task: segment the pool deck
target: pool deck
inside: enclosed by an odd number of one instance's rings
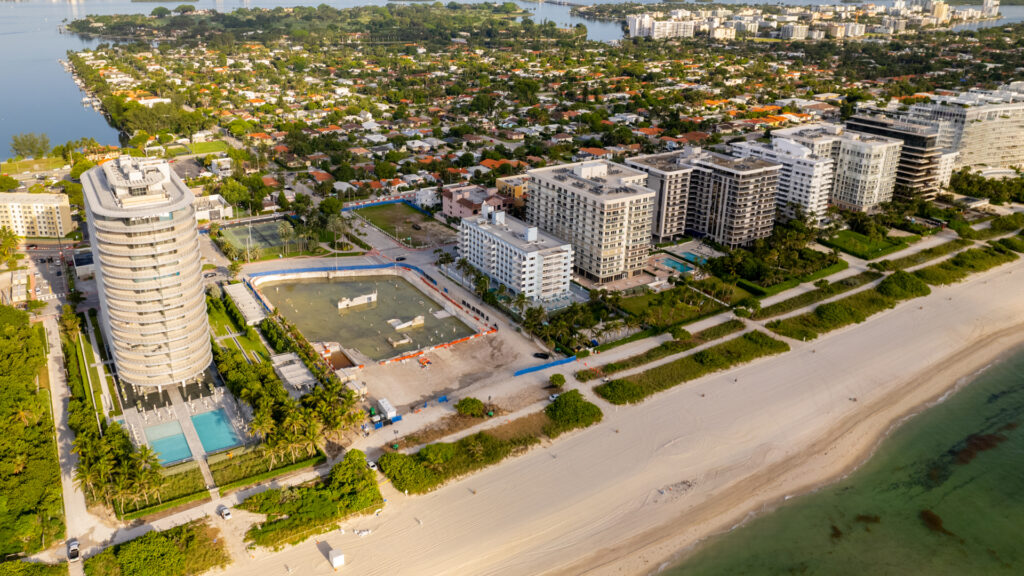
[[[189,410],[181,396],[177,385],[168,389],[175,416],[180,424],[193,458],[198,464],[207,488],[210,489],[216,486],[206,461],[206,453],[193,424]]]

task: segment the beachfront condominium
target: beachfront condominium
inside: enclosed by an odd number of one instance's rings
[[[935,198],[941,186],[942,166],[944,155],[941,143],[939,126],[932,123],[927,124],[894,118],[879,114],[859,114],[847,119],[846,126],[847,131],[895,138],[902,142],[895,180],[895,194],[905,198],[920,198],[931,200]]]
[[[159,387],[187,382],[203,374],[212,361],[201,268],[198,232],[192,203],[193,194],[171,170],[166,161],[124,156],[83,173],[82,182],[102,318],[101,324],[110,342],[118,375],[122,381],[138,387]]]
[[[781,166],[777,163],[757,158],[737,158],[698,149],[689,149],[689,162],[693,167],[687,213],[687,230],[693,234],[732,248],[750,245],[754,241],[770,236],[773,229],[776,210],[776,194]]]
[[[968,92],[929,95],[930,100],[912,105],[906,115],[911,121],[939,122],[948,121],[948,133],[943,134],[943,146],[960,153],[955,162],[955,169],[984,166],[1003,168],[1024,167],[1024,82],[1014,82],[994,90],[972,90]]]
[[[833,183],[833,160],[829,157],[820,157],[815,155],[805,146],[784,138],[774,138],[771,143],[751,142],[743,141],[730,146],[735,156],[759,158],[780,164],[779,179],[775,199],[778,219],[784,221],[800,216],[814,226],[821,226],[825,221]]]
[[[841,124],[819,123],[772,131],[772,137],[789,139],[808,148],[816,156],[833,158],[834,164],[834,176],[830,203],[842,209],[865,212],[876,209],[878,205],[892,200],[902,144],[898,139],[861,133],[846,132]]]
[[[69,199],[65,193],[0,193],[0,227],[6,227],[20,237],[62,238],[75,228],[71,219]]]
[[[644,155],[626,159],[626,165],[647,173],[647,187],[656,191],[657,195],[654,204],[652,234],[655,242],[666,242],[682,238],[686,232],[686,215],[690,184],[690,179],[693,168],[687,162],[687,155],[679,152],[670,152],[658,154]]]
[[[545,231],[569,242],[574,249],[574,269],[581,276],[599,284],[615,281],[640,274],[645,266],[651,247],[651,229],[655,192],[645,186],[647,173],[605,160],[589,161],[530,170],[526,208],[527,221]]]
[[[532,301],[551,301],[569,296],[573,262],[573,250],[570,244],[520,220],[507,215],[504,211],[495,211],[485,204],[480,215],[462,219],[459,231],[459,255],[490,278],[492,287],[502,283],[515,294],[521,294]]]

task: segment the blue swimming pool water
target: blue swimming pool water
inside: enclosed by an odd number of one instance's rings
[[[158,454],[158,458],[161,464],[166,464],[183,460],[192,457],[191,453],[179,422],[174,421],[145,428],[145,435],[153,450]]]
[[[666,266],[675,270],[681,273],[686,273],[691,272],[693,268],[683,263],[678,261],[671,258],[664,258],[661,262]]]
[[[241,441],[223,409],[213,411],[200,414],[190,417],[197,432],[204,450],[209,453],[240,445]]]
[[[707,260],[706,259],[691,252],[685,252],[681,255],[686,261],[700,265],[706,264]]]

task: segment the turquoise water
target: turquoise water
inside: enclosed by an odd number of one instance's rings
[[[166,464],[183,460],[192,457],[191,453],[179,422],[174,421],[145,428],[145,435],[151,447],[157,454],[161,464]]]
[[[664,265],[677,271],[681,273],[687,273],[692,272],[693,268],[683,263],[671,258],[663,258],[661,261]]]
[[[191,417],[192,422],[197,432],[204,450],[209,453],[241,445],[241,440],[230,422],[224,408],[209,412],[205,412]]]
[[[686,261],[700,265],[704,265],[707,262],[706,258],[697,255],[691,252],[685,252],[681,255]]]
[[[777,510],[711,542],[680,565],[664,572],[669,575],[877,575],[1024,575],[1024,428],[1018,425],[1024,421],[1024,351],[1018,351],[1007,360],[987,369],[972,383],[941,404],[908,421],[883,442],[876,454],[860,469],[841,482],[796,499]]]

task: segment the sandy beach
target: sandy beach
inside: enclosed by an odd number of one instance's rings
[[[324,555],[332,546],[346,553],[345,574],[486,575],[555,574],[634,575],[654,572],[686,548],[743,522],[749,516],[846,474],[865,459],[895,423],[926,406],[1024,340],[1024,261],[1018,261],[901,305],[866,321],[806,343],[792,343],[793,351],[691,382],[653,397],[641,405],[616,408],[598,399],[606,418],[600,425],[568,436],[424,496],[403,496],[383,484],[387,504],[381,515],[347,522],[345,534],[336,532],[275,554],[263,551],[238,559],[226,574],[331,574]],[[351,529],[371,529],[371,535],[355,536]]]

